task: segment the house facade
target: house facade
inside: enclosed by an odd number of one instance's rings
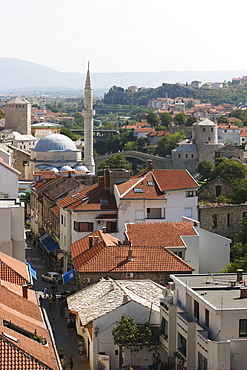
[[[242,271],[238,271],[238,274],[215,274],[172,276],[171,290],[168,290],[161,301],[161,332],[160,341],[168,356],[174,359],[174,353],[178,365],[189,370],[195,369],[202,370],[215,370],[222,369],[229,370],[245,368],[246,361],[247,339],[247,325],[246,304],[247,290],[245,286],[246,275]]]

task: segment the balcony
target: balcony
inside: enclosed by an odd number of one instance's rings
[[[165,217],[164,209],[160,208],[147,208],[147,214],[146,219],[164,219]]]

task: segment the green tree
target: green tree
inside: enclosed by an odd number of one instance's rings
[[[159,139],[156,147],[154,151],[154,154],[158,154],[160,156],[164,157],[169,154],[170,154],[172,150],[176,147],[179,142],[186,138],[185,132],[183,131],[179,131],[181,132],[177,132],[168,136],[163,137]]]
[[[199,120],[194,116],[190,116],[186,121],[186,126],[191,126],[196,122]]]
[[[122,153],[118,153],[117,155],[113,155],[105,161],[101,162],[100,166],[98,168],[98,176],[103,175],[104,171],[105,168],[109,166],[111,168],[120,168],[127,169],[132,175],[132,164],[128,161],[127,161]]]
[[[145,325],[141,327],[136,324],[133,318],[129,317],[125,314],[121,318],[119,325],[115,326],[112,331],[113,338],[114,340],[114,344],[119,346],[119,368],[122,368],[122,363],[123,347],[130,349],[133,352],[137,352],[145,346],[149,346],[152,341],[152,333],[150,329]]]
[[[215,160],[215,166],[211,173],[211,179],[213,179],[219,176],[223,179],[231,183],[232,184],[237,184],[237,182],[243,179],[244,179],[247,174],[247,171],[246,166],[239,161],[234,159],[222,158]]]
[[[237,182],[237,183],[234,189],[234,194],[232,197],[233,202],[238,204],[243,203],[247,201],[247,177],[244,177],[244,178]]]
[[[205,179],[209,179],[210,177],[211,172],[214,167],[212,163],[209,162],[204,160],[198,164],[197,170],[204,180]]]
[[[163,113],[160,117],[160,118],[162,125],[168,128],[169,128],[172,122],[172,116],[168,113],[167,112]]]
[[[183,113],[179,113],[175,115],[174,119],[174,123],[179,126],[186,125],[186,115]]]
[[[75,141],[79,139],[81,137],[78,135],[73,134],[71,130],[65,127],[62,127],[60,131],[61,134],[68,136],[71,140]]]
[[[78,127],[82,127],[83,129],[84,125],[84,119],[81,113],[77,112],[78,113],[75,113],[73,117],[74,117],[74,125]]]
[[[147,122],[152,126],[156,126],[160,124],[160,120],[158,116],[154,112],[150,111],[147,115]]]
[[[227,116],[223,115],[222,115],[218,118],[217,122],[218,120],[218,123],[229,123],[229,120]]]

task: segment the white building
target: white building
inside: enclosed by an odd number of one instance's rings
[[[19,201],[18,196],[18,177],[21,173],[6,163],[0,157],[0,229],[0,251],[22,261],[25,261],[25,243],[24,220],[24,204]]]
[[[90,286],[68,297],[67,300],[70,311],[76,314],[76,326],[78,335],[84,338],[84,344],[91,370],[96,369],[96,364],[97,354],[104,353],[110,356],[110,369],[119,369],[119,348],[113,341],[112,330],[120,321],[123,314],[133,318],[136,324],[148,324],[153,333],[157,332],[159,327],[160,313],[160,301],[164,287],[149,280],[103,280]],[[133,365],[138,365],[146,369],[153,363],[154,350],[150,351],[149,349],[144,347],[144,350],[132,354],[129,350],[124,350],[123,366]],[[160,363],[166,361],[165,352],[155,342],[156,350],[160,357]]]
[[[174,357],[174,353],[176,353],[177,361],[185,368],[189,370],[195,369],[202,370],[238,370],[246,368],[247,337],[247,289],[245,285],[246,275],[242,275],[242,270],[237,274],[174,275],[171,276],[173,283],[171,284],[172,290],[167,290],[161,302],[161,332],[160,341],[168,356]]]
[[[26,150],[30,150],[34,148],[36,144],[37,138],[36,138],[32,135],[21,135],[19,132],[15,131],[10,135],[13,135],[13,139],[12,140],[13,146],[19,149]]]
[[[227,123],[222,123],[218,124],[218,142],[224,144],[228,142],[232,142],[237,145],[240,145],[240,132],[239,127],[233,124]]]
[[[196,273],[217,272],[223,270],[230,261],[230,246],[231,240],[218,234],[213,233],[201,228],[199,222],[184,218],[183,222],[166,222],[126,224],[126,230],[125,235],[131,246],[138,245],[149,247],[158,245],[167,248],[180,257],[194,269]]]

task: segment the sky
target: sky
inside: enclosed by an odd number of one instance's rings
[[[89,60],[92,72],[150,72],[170,70],[178,71],[195,70],[243,70],[247,68],[246,28],[245,21],[247,6],[246,0],[229,1],[223,0],[206,1],[190,0],[184,1],[176,0],[53,0],[1,0],[0,45],[0,58],[16,58],[44,65],[60,72],[85,72]]]

